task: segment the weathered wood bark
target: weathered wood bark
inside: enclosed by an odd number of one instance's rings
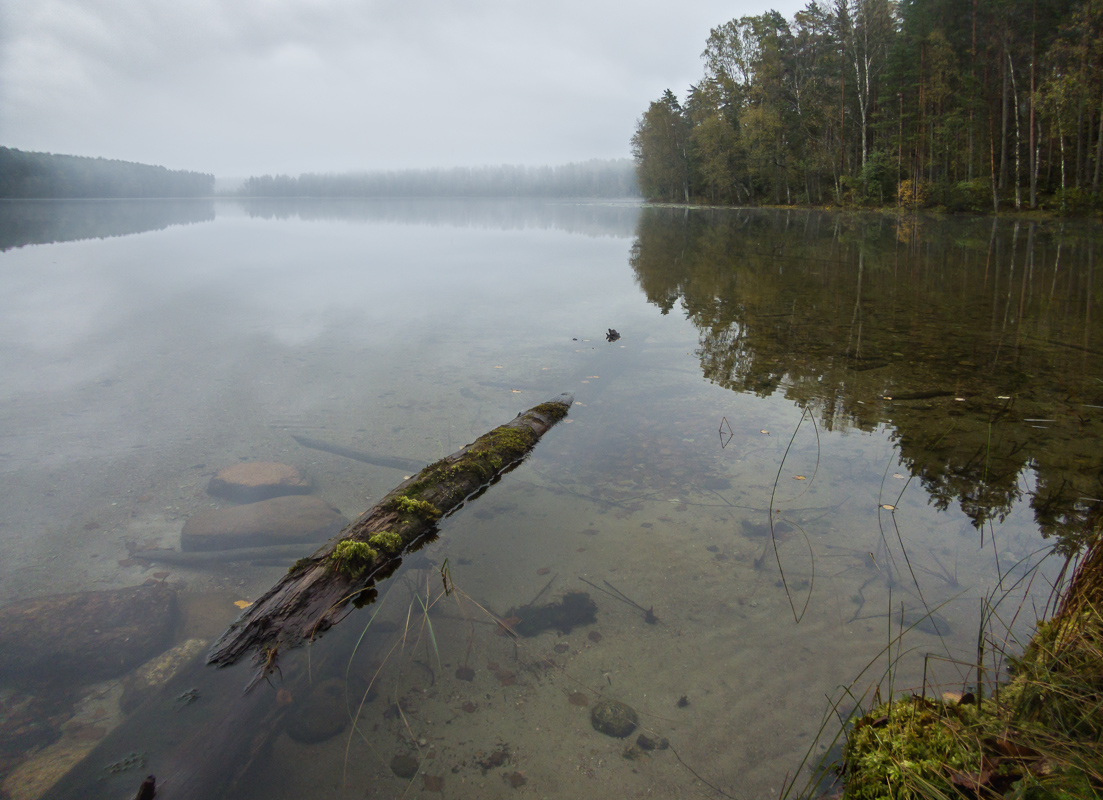
[[[401,555],[434,535],[437,519],[458,509],[522,460],[545,432],[566,415],[574,398],[567,393],[532,408],[401,483],[374,506],[308,558],[302,559],[272,588],[245,611],[213,645],[207,663],[226,667],[252,651],[267,665],[281,646],[296,646],[327,630],[340,618],[349,602],[367,600],[375,583],[391,575],[401,562]]]

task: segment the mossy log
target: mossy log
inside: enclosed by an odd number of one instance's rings
[[[401,563],[401,555],[435,536],[437,520],[461,508],[516,465],[529,453],[544,433],[567,414],[574,397],[564,393],[525,412],[454,453],[430,465],[402,483],[312,555],[295,563],[286,575],[244,612],[212,646],[207,663],[227,667],[251,651],[267,665],[280,647],[295,646],[309,640],[331,627],[341,617],[349,601],[361,604],[374,598],[373,584],[391,575]]]

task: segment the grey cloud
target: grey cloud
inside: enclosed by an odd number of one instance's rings
[[[464,2],[319,0],[223,1],[207,0],[7,0],[0,15],[0,143],[21,148],[130,159],[226,174],[315,171],[487,163],[557,163],[588,158],[626,156],[635,119],[667,85],[680,92],[700,77],[699,55],[709,28],[733,16],[765,10],[750,3],[701,2],[687,8],[659,2],[566,2],[555,5],[491,0]],[[778,9],[789,14],[798,4],[789,2]]]

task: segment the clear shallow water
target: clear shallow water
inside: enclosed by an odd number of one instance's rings
[[[884,676],[890,609],[938,608],[942,637],[917,628],[903,637],[894,686],[921,688],[926,654],[974,661],[982,598],[1001,599],[988,650],[1027,633],[1060,563],[1020,582],[1054,541],[1072,538],[1097,512],[1101,463],[1096,444],[1103,402],[1093,240],[1086,227],[777,212],[692,212],[596,204],[333,203],[241,205],[9,204],[0,264],[0,531],[2,600],[163,580],[177,588],[181,612],[174,640],[208,642],[287,568],[261,564],[153,565],[130,558],[134,547],[177,547],[184,519],[216,504],[204,489],[213,471],[242,460],[281,460],[304,468],[321,496],[353,519],[402,479],[402,473],[299,447],[291,433],[428,463],[554,394],[572,390],[578,403],[524,465],[441,526],[441,536],[380,589],[382,603],[353,615],[311,648],[287,655],[273,681],[241,700],[247,668],[216,672],[195,664],[128,716],[117,711],[117,682],[4,688],[7,729],[34,695],[56,695],[38,740],[9,736],[3,762],[9,793],[29,758],[78,739],[86,756],[51,796],[132,795],[144,774],[202,776],[212,797],[397,797],[409,788],[388,766],[395,754],[418,753],[422,767],[412,789],[457,797],[592,796],[609,792],[683,797],[704,779],[739,797],[774,796],[811,746],[828,700],[855,679],[858,696]],[[515,641],[498,633],[494,615],[584,590],[598,603],[597,624]],[[590,728],[589,709],[569,702],[573,693],[624,700],[674,749],[640,754]],[[358,723],[322,744],[301,744],[285,734],[309,691],[334,678]],[[947,661],[928,661],[927,682],[958,690],[976,675]],[[660,618],[657,623],[581,580],[613,585]],[[459,595],[442,597],[439,569],[446,559]],[[133,752],[132,769],[103,772]],[[199,699],[182,707],[175,699],[195,687]],[[373,611],[381,614],[355,646]]]

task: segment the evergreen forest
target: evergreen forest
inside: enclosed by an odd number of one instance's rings
[[[47,198],[174,198],[209,196],[213,193],[214,175],[117,160],[45,153],[0,147],[0,198],[42,199]]]
[[[624,197],[638,197],[633,161],[627,159],[595,160],[564,165],[536,167],[513,165],[327,174],[303,174],[297,177],[285,175],[250,177],[237,193],[250,197]]]
[[[705,74],[681,99],[668,89],[643,112],[632,140],[640,191],[646,198],[659,201],[723,204],[793,204],[921,207],[960,211],[1049,208],[1061,213],[1084,213],[1103,208],[1100,186],[1103,141],[1103,0],[835,0],[810,3],[789,21],[776,11],[730,21],[711,30],[702,55]]]

